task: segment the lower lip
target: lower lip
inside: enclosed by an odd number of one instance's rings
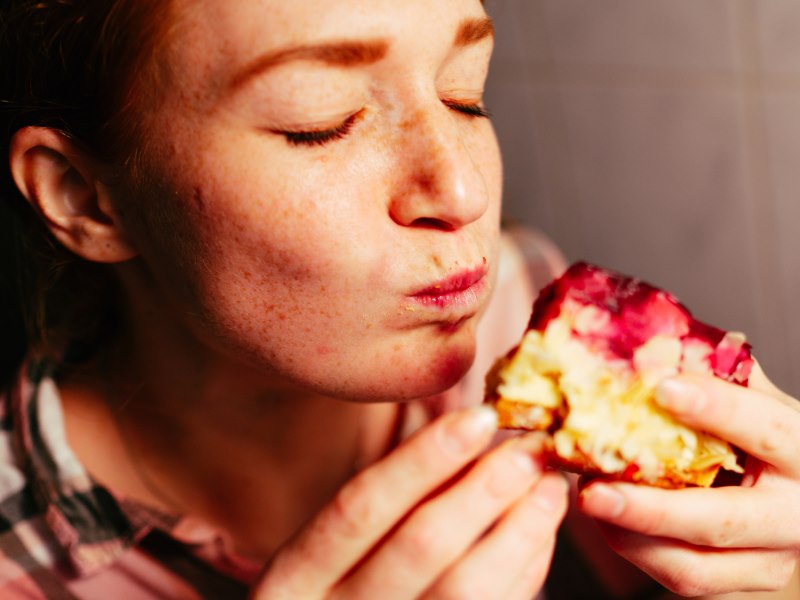
[[[421,294],[411,297],[416,304],[426,307],[441,309],[450,308],[463,308],[467,309],[479,306],[481,297],[486,285],[486,279],[482,278],[472,285],[461,290],[446,292],[439,294]]]

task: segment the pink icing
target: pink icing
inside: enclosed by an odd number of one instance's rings
[[[722,378],[746,385],[753,362],[750,345],[725,336],[727,332],[697,320],[674,296],[643,281],[583,262],[574,263],[561,277],[544,287],[535,303],[528,328],[543,331],[551,320],[558,317],[563,309],[572,310],[577,306],[593,305],[606,313],[609,317],[606,324],[589,334],[574,332],[593,348],[617,358],[631,360],[636,349],[656,334],[663,334],[679,339],[684,343],[699,342],[708,347],[708,361],[715,374]]]

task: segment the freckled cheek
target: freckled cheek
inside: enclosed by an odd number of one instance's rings
[[[194,296],[212,296],[211,302],[222,300],[242,306],[249,302],[306,305],[315,299],[362,309],[370,289],[387,289],[398,257],[380,224],[388,224],[384,200],[385,172],[383,161],[373,156],[334,156],[335,160],[297,163],[297,152],[266,152],[247,138],[230,140],[221,133],[217,141],[207,140],[210,147],[183,169],[169,171],[185,173],[176,190],[161,194],[159,202],[172,207],[170,219],[155,219],[166,224],[162,233],[170,244],[174,237],[183,248],[180,253],[196,289]],[[175,276],[184,277],[180,264]]]
[[[212,236],[217,241],[206,248],[202,262],[205,266],[199,273],[199,294],[208,299],[209,309],[228,314],[228,318],[247,318],[259,320],[266,327],[287,326],[292,322],[303,324],[333,321],[346,312],[363,311],[366,307],[365,275],[369,267],[364,256],[343,244],[349,236],[337,236],[335,240],[309,228],[295,233],[253,226],[242,229],[226,225],[215,230]]]

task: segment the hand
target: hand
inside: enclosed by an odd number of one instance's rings
[[[658,401],[685,424],[713,433],[739,447],[747,453],[744,478],[740,486],[703,489],[664,490],[645,486],[598,481],[589,483],[581,492],[578,505],[587,515],[600,519],[604,535],[612,548],[675,593],[688,596],[736,591],[777,590],[786,586],[800,557],[800,404],[774,387],[757,366],[750,380],[750,388],[745,388],[710,377],[683,375],[667,382],[659,388]]]
[[[543,583],[551,560],[556,531],[565,511],[567,486],[561,474],[543,472],[537,437],[526,436],[505,443],[475,460],[489,443],[496,426],[494,415],[484,407],[446,415],[420,431],[382,460],[361,472],[343,487],[332,501],[273,558],[253,592],[253,600],[342,598],[353,599],[469,598],[530,600]]]

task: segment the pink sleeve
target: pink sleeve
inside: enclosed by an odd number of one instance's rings
[[[202,595],[187,582],[141,551],[133,549],[128,551],[113,564],[93,575],[68,582],[67,587],[70,593],[79,598],[91,599],[98,598],[123,598],[127,600],[148,600],[165,599],[202,600]]]

